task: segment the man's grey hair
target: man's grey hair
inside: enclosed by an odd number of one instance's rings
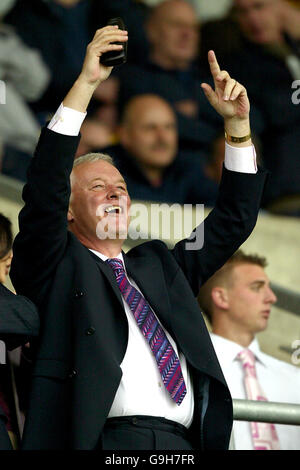
[[[85,163],[92,162],[90,163],[95,162],[100,160],[105,161],[109,163],[114,166],[116,166],[114,162],[112,157],[107,154],[101,153],[89,153],[84,155],[83,155],[75,159],[73,165],[73,169],[79,165]]]

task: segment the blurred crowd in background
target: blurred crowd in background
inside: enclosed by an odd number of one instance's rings
[[[247,88],[251,104],[251,124],[253,138],[260,163],[270,171],[262,208],[273,213],[300,216],[300,2],[284,0],[175,0],[101,0],[2,0],[0,7],[0,79],[3,86],[0,107],[0,167],[3,174],[25,182],[28,165],[34,151],[41,127],[50,119],[80,72],[86,48],[97,29],[107,24],[108,19],[119,16],[123,18],[129,33],[127,64],[114,68],[111,77],[96,90],[81,131],[82,137],[77,156],[92,151],[104,151],[111,154],[125,178],[132,198],[153,201],[214,205],[224,157],[224,124],[207,101],[200,86],[202,82],[211,82],[207,58],[208,51],[213,49],[222,68]]]

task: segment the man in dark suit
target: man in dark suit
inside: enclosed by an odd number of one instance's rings
[[[27,299],[21,296],[13,294],[3,284],[6,280],[10,267],[12,256],[12,252],[11,247],[13,238],[11,227],[11,223],[8,218],[0,213],[0,450],[11,450],[18,446],[19,436],[16,415],[16,409],[15,396],[13,388],[13,372],[7,352],[7,350],[12,350],[27,342],[30,337],[38,335],[39,327],[39,318],[35,306]]]
[[[11,450],[19,445],[19,432],[16,420],[14,393],[12,385],[13,375],[9,359],[5,350],[13,350],[19,346],[26,343],[31,338],[38,335],[39,329],[39,318],[36,308],[33,303],[23,296],[13,294],[5,286],[0,283],[0,350],[2,354],[2,361],[0,367],[0,450]]]
[[[127,41],[127,33],[110,26],[97,31],[88,48],[81,73],[47,128],[43,131],[28,173],[28,180],[23,193],[25,205],[19,216],[20,231],[15,240],[11,276],[17,292],[25,294],[36,303],[41,313],[42,328],[34,367],[30,402],[24,432],[23,449],[227,449],[232,423],[232,407],[231,398],[215,354],[196,299],[200,285],[220,267],[249,235],[255,225],[266,173],[255,168],[255,156],[250,136],[249,105],[246,90],[220,68],[212,50],[208,56],[216,90],[203,83],[202,88],[213,107],[223,116],[228,141],[225,158],[225,167],[216,206],[204,222],[204,244],[202,249],[196,249],[201,227],[194,230],[195,244],[190,239],[181,241],[170,251],[162,241],[155,240],[139,245],[125,254],[121,249],[128,229],[130,200],[124,179],[107,156],[91,155],[79,158],[72,172],[73,159],[79,139],[77,135],[88,104],[96,87],[109,76],[111,69],[99,64],[99,57],[106,51],[121,49],[112,43]],[[140,327],[148,338],[145,342]]]

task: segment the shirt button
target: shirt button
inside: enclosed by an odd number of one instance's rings
[[[76,291],[75,294],[75,298],[77,298],[77,299],[82,297],[84,294],[82,291]]]
[[[72,370],[69,374],[69,378],[71,379],[75,377],[77,375],[77,371],[76,370]]]
[[[162,385],[161,382],[158,382],[158,385],[161,389]]]
[[[90,327],[86,329],[85,332],[86,335],[89,336],[93,335],[95,332],[96,331],[94,327]]]

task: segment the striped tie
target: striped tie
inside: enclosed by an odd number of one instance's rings
[[[130,284],[126,276],[123,264],[121,260],[116,258],[106,260],[113,270],[120,290],[124,299],[132,312],[139,328],[149,344],[154,355],[164,384],[172,399],[180,406],[186,394],[186,388],[179,360],[175,352],[166,335],[155,316],[149,304],[136,288]]]
[[[247,349],[243,349],[236,357],[241,361],[244,371],[244,380],[247,397],[249,400],[268,401],[257,379],[255,363],[255,357],[251,350]],[[250,422],[254,450],[279,450],[280,446],[276,429],[273,423]]]

